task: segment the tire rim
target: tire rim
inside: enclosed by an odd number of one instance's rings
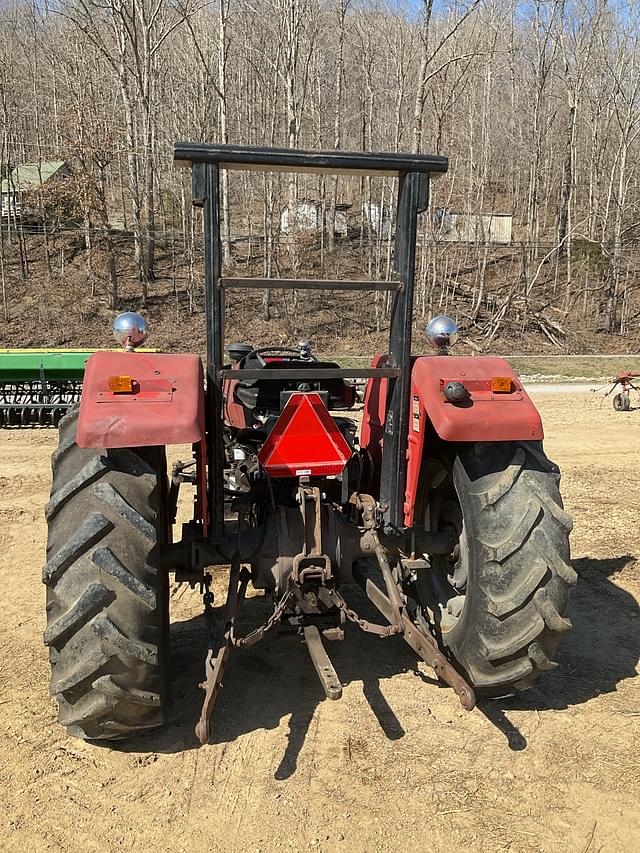
[[[423,504],[422,521],[425,530],[432,532],[447,532],[451,534],[455,544],[449,554],[425,556],[430,562],[432,568],[419,571],[416,583],[421,610],[427,609],[429,620],[437,625],[443,635],[449,633],[460,621],[465,606],[468,571],[468,551],[462,511],[450,472],[440,462],[431,461],[427,464],[425,475],[429,488]]]

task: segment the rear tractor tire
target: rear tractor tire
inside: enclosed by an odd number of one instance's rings
[[[71,735],[87,739],[119,740],[162,725],[167,700],[169,636],[168,601],[168,575],[158,567],[158,546],[165,541],[164,500],[166,492],[166,466],[164,448],[82,449],[75,444],[78,410],[74,409],[60,421],[60,442],[52,457],[53,481],[51,497],[45,511],[48,524],[47,561],[42,572],[46,591],[47,627],[43,638],[49,649],[51,668],[51,692],[59,704],[59,720]]]
[[[418,620],[423,617],[436,625],[441,645],[460,666],[481,695],[501,695],[530,687],[542,672],[558,666],[551,660],[562,636],[572,627],[567,615],[570,588],[576,583],[576,573],[570,564],[569,537],[573,522],[564,510],[559,491],[559,470],[545,455],[540,442],[506,442],[457,445],[452,457],[429,460],[425,463],[417,507],[426,529],[451,531],[457,542],[450,556],[431,556],[431,568],[418,570],[414,586]]]

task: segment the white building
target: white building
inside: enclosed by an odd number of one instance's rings
[[[369,231],[374,234],[380,234],[384,237],[389,236],[390,220],[391,222],[390,210],[388,206],[377,202],[363,204],[363,211],[364,219],[368,226]]]
[[[437,208],[434,213],[434,224],[437,238],[445,242],[488,243],[510,245],[512,238],[512,215],[492,213],[488,214],[457,214],[445,208]]]
[[[295,225],[297,230],[308,231],[320,230],[323,226],[323,207],[321,202],[302,200],[297,202],[295,218]],[[335,209],[333,230],[335,236],[346,237],[348,227],[347,212],[351,205],[347,204],[337,204]],[[287,234],[290,230],[290,209],[287,205],[282,208],[280,219],[280,231]],[[325,208],[325,218],[329,213],[329,209]]]

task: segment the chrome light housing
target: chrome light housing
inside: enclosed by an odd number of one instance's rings
[[[447,354],[449,348],[455,344],[459,336],[459,331],[457,325],[453,319],[445,315],[438,315],[429,322],[425,330],[426,337],[433,348],[440,354]]]
[[[132,351],[145,343],[148,337],[148,325],[144,317],[137,313],[133,312],[125,312],[118,315],[115,319],[113,325],[113,333],[116,341],[128,351]]]

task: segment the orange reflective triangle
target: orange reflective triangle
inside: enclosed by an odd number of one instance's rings
[[[300,393],[291,396],[258,455],[259,462],[269,475],[275,477],[323,476],[339,474],[344,468],[352,454],[351,449],[317,393]]]

